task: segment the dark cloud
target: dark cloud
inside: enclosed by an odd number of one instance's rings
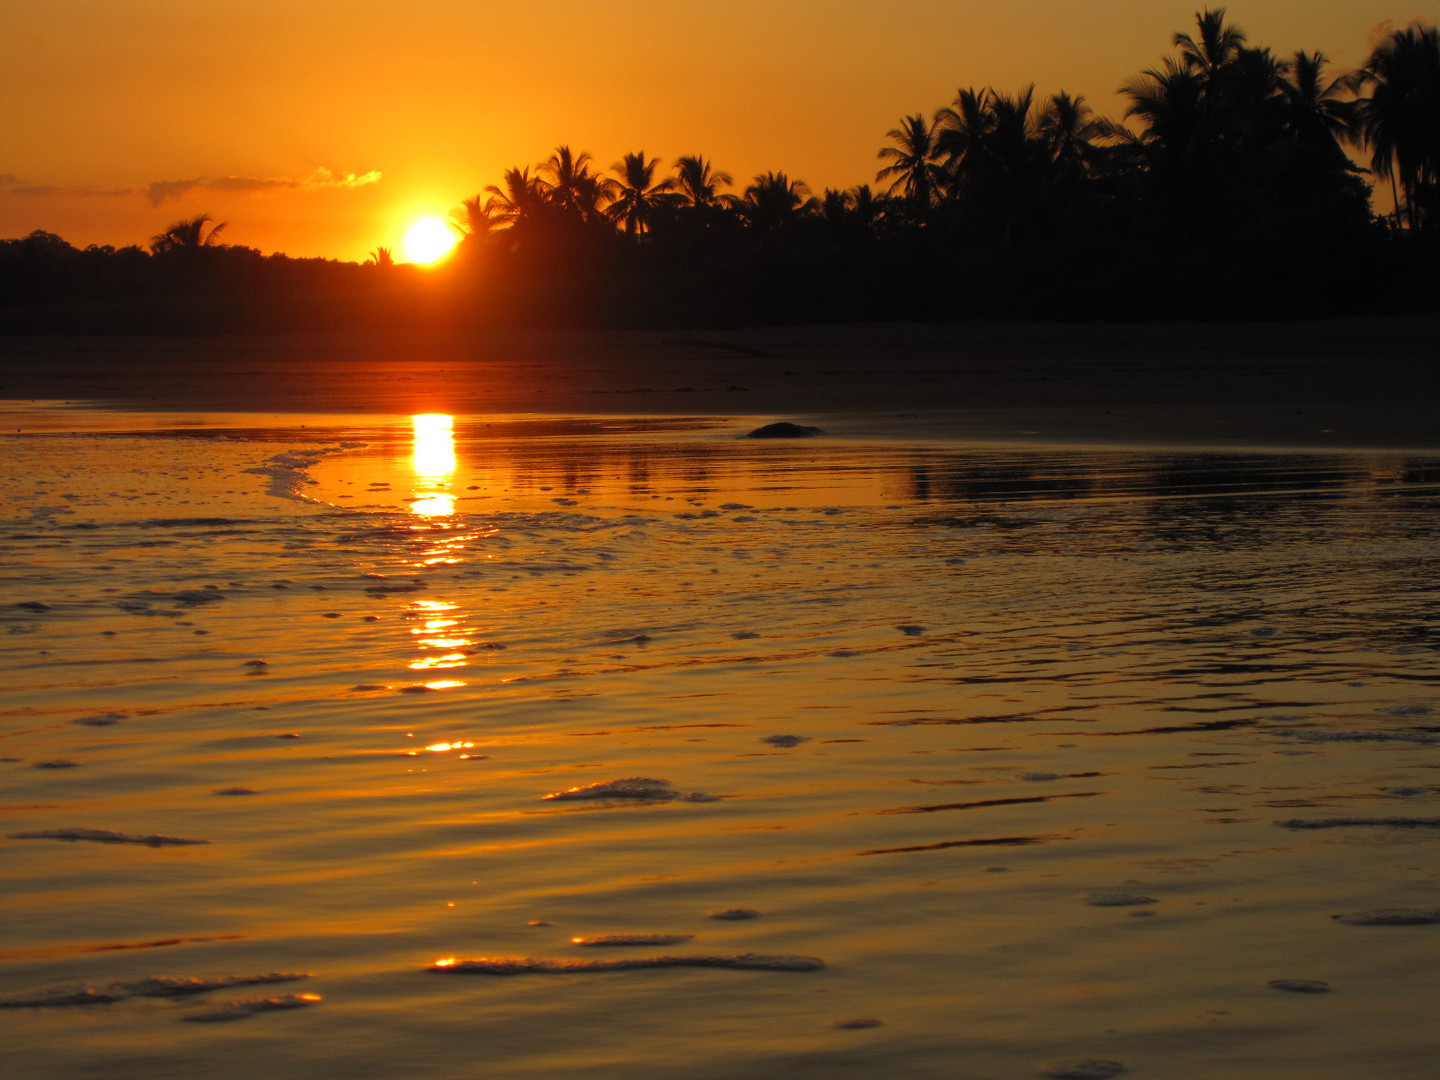
[[[5,173],[0,175],[0,192],[10,195],[29,197],[51,195],[60,193],[61,189],[51,186],[24,185],[14,174]]]
[[[206,181],[204,185],[208,190],[235,193],[264,193],[284,189],[291,189],[299,186],[295,181],[288,178],[264,178],[228,176]]]
[[[41,197],[61,194],[64,190],[56,186],[40,185],[33,185],[11,184],[4,187],[4,193],[22,197]]]
[[[203,182],[201,178],[191,180],[169,181],[157,181],[150,184],[147,189],[146,196],[151,205],[157,207],[168,201],[176,200],[195,188],[200,187]]]

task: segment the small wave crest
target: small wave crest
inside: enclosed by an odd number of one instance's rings
[[[112,844],[135,844],[153,847],[198,845],[211,843],[204,839],[174,837],[155,834],[144,835],[123,833],[108,830],[81,828],[63,828],[50,830],[39,830],[9,834],[10,839],[50,839],[68,842],[85,841]]]
[[[462,960],[451,958],[438,961],[427,970],[444,973],[507,975],[538,973],[580,973],[657,968],[715,968],[745,970],[790,971],[813,971],[826,967],[824,960],[813,957],[781,955],[741,954],[733,956],[668,956],[606,960],[556,959],[518,957],[484,958]]]
[[[181,997],[241,986],[263,985],[303,980],[311,976],[307,973],[270,973],[245,976],[187,977],[155,976],[137,980],[113,982],[101,987],[85,983],[52,987],[9,998],[0,998],[0,1008],[18,1008],[110,1003],[132,997]]]

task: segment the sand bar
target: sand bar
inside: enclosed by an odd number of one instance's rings
[[[1432,448],[1440,445],[1434,410],[1440,399],[1440,315],[1413,315],[1294,323],[1120,324],[856,324],[695,332],[499,330],[467,337],[343,333],[210,338],[40,337],[0,340],[0,402],[56,401],[128,410],[395,415],[428,412],[467,414],[761,416],[824,422],[841,434],[1095,443],[1330,448]]]

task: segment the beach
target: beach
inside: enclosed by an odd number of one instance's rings
[[[1433,408],[1440,399],[1440,366],[1434,362],[1440,316],[1414,315],[1294,323],[1136,324],[864,324],[694,332],[496,330],[471,335],[382,333],[263,335],[210,338],[11,338],[0,344],[0,393],[8,400],[80,400],[155,411],[282,413],[629,415],[840,415],[856,431],[936,432],[944,437],[1195,445],[1405,448],[1437,445]]]
[[[1421,316],[1298,324],[837,326],[666,333],[497,332],[480,337],[35,338],[0,341],[0,534],[4,535],[0,731],[0,1027],[7,1076],[668,1077],[1172,1078],[1207,1080],[1429,1077],[1439,1045],[1432,1016],[1440,947],[1440,711],[1433,588],[1440,562],[1439,320]],[[774,420],[820,429],[807,439],[747,438]]]

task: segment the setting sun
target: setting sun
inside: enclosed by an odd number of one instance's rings
[[[444,257],[456,243],[456,237],[450,227],[441,219],[434,217],[427,217],[415,221],[408,230],[405,237],[405,252],[410,261],[417,263],[432,263]]]

